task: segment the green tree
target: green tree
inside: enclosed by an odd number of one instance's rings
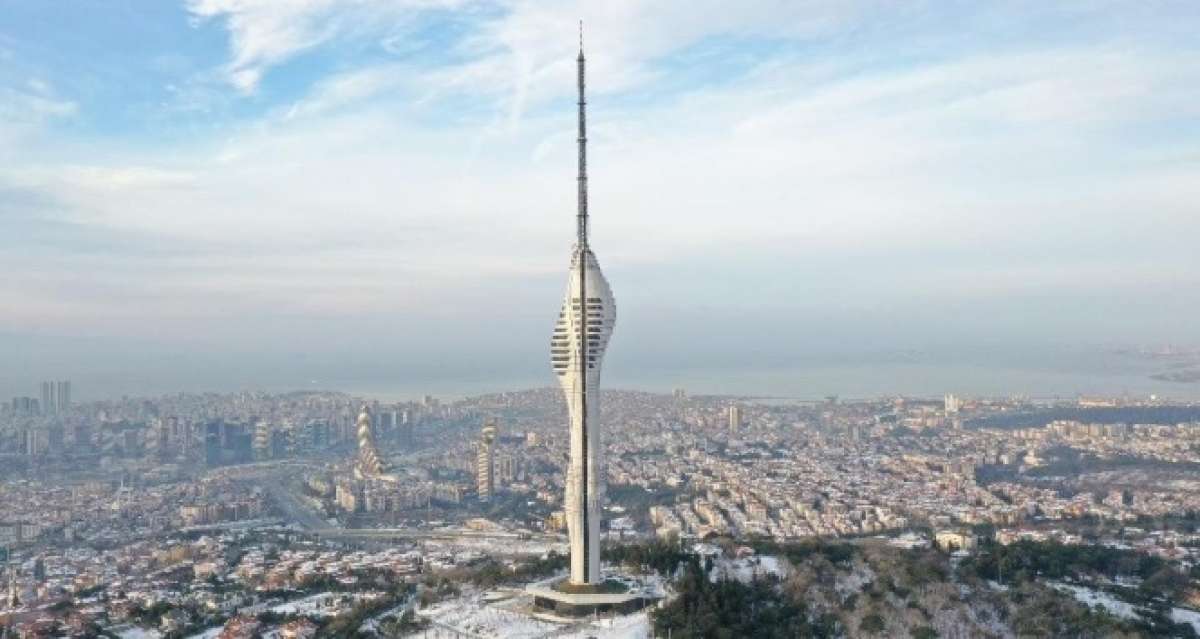
[[[878,614],[873,613],[864,617],[859,627],[862,632],[874,635],[881,634],[887,628],[883,618]]]
[[[937,639],[939,635],[936,630],[928,626],[921,626],[913,629],[912,628],[911,635],[914,639]]]

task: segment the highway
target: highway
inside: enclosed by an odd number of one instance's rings
[[[306,530],[313,531],[330,529],[330,525],[324,518],[297,495],[294,489],[286,485],[283,479],[279,479],[275,481],[269,480],[262,482],[262,486],[271,496],[284,515],[285,519],[297,524]]]
[[[465,539],[499,541],[532,541],[554,543],[563,541],[563,536],[543,533],[500,531],[485,531],[457,529],[377,528],[345,528],[333,525],[324,518],[323,514],[301,497],[301,488],[297,480],[291,479],[282,472],[271,476],[258,475],[254,478],[269,494],[281,512],[285,522],[293,523],[322,539],[339,540],[418,540],[422,539],[449,540]]]

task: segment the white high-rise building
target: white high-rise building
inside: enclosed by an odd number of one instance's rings
[[[67,411],[71,404],[71,382],[67,380],[57,382],[56,386],[57,394],[55,409],[55,413],[61,413]]]
[[[256,461],[262,461],[270,458],[271,449],[270,451],[273,429],[271,423],[264,419],[259,419],[255,426],[254,437],[252,443],[253,454]]]
[[[375,446],[371,415],[368,407],[365,403],[361,408],[356,423],[358,446],[358,457],[355,467],[355,474],[359,479],[376,478],[383,473],[384,467]]]
[[[481,502],[489,502],[496,492],[496,468],[495,445],[498,434],[496,423],[493,419],[487,419],[481,431],[481,437],[477,454],[477,487],[478,497]]]
[[[570,423],[570,454],[566,480],[564,512],[566,516],[570,546],[570,584],[575,585],[600,584],[600,528],[605,476],[599,414],[599,384],[602,360],[616,320],[615,303],[609,286],[588,243],[587,176],[586,172],[585,63],[582,47],[578,59],[578,183],[577,240],[573,250],[567,290],[551,340],[551,364],[566,397]]]
[[[48,415],[56,413],[55,408],[56,398],[54,382],[45,381],[41,383],[41,400],[40,411],[44,414]]]
[[[41,383],[41,402],[40,409],[42,414],[51,415],[65,412],[71,404],[71,383],[68,379],[63,381],[45,381]]]

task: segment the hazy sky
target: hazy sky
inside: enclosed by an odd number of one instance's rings
[[[312,380],[397,380],[445,388],[456,380],[550,383],[547,349],[565,278],[574,221],[574,63],[577,19],[585,20],[589,64],[593,244],[619,300],[619,320],[610,351],[609,379],[643,380],[659,371],[800,367],[908,350],[1008,352],[1063,347],[1196,341],[1200,298],[1200,2],[865,2],[610,0],[585,3],[431,0],[0,1],[0,393],[28,394],[42,377],[72,377],[81,394],[300,384]]]

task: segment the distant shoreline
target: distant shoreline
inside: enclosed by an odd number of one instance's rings
[[[1200,383],[1200,369],[1188,369],[1186,370],[1175,370],[1149,375],[1150,379],[1157,381],[1182,384],[1191,384]]]

